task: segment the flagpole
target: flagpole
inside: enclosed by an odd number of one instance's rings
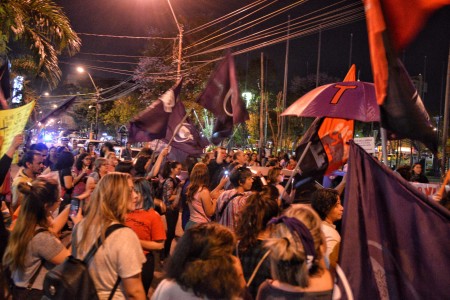
[[[319,33],[318,50],[317,66],[316,73],[316,87],[320,86],[319,85],[319,80],[320,64],[321,52],[321,48],[322,30],[322,25],[319,25]]]
[[[284,78],[283,87],[283,91],[282,106],[283,112],[286,108],[287,86],[288,76],[289,51],[289,47],[290,37],[289,39],[290,31],[290,15],[288,15],[288,19],[287,38],[286,42],[285,59]],[[278,135],[279,136],[277,148],[278,148],[282,149],[283,143],[283,133],[285,125],[285,118],[287,118],[288,117],[281,116],[280,121],[280,131]]]
[[[282,199],[282,197],[285,193],[285,192],[289,187],[291,183],[293,178],[298,171],[299,169],[299,167],[304,158],[312,143],[313,142],[309,141],[306,146],[292,173],[289,179],[280,196]]]
[[[261,66],[260,64],[261,70],[261,79],[260,77],[261,83],[261,88],[260,109],[260,118],[259,131],[260,129],[259,136],[259,147],[260,157],[262,157],[263,151],[263,144],[264,134],[263,130],[264,114],[264,54],[265,53],[261,52]]]
[[[150,165],[149,163],[147,170],[146,169],[147,174],[151,169],[150,166],[154,167],[153,166],[153,160],[155,156],[156,151],[158,148],[160,141],[160,139],[158,139],[155,147],[150,158]],[[140,152],[137,157],[135,158],[138,158],[140,154]]]

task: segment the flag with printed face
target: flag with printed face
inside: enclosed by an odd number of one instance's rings
[[[232,54],[227,54],[225,58],[218,66],[211,76],[204,90],[197,99],[198,103],[213,113],[216,118],[211,141],[215,144],[219,143],[224,139],[232,134],[233,125],[242,123],[249,119],[249,115],[244,102],[241,97],[239,90],[234,61]]]
[[[201,135],[189,118],[184,119],[186,112],[185,108],[182,102],[179,100],[173,108],[173,110],[169,118],[167,130],[165,138],[161,140],[166,143],[172,142],[169,144],[174,148],[175,148],[193,157],[198,157],[203,154],[203,149],[209,144],[208,140]]]
[[[420,27],[413,26],[415,32],[405,27],[395,27],[399,24],[406,24],[399,20],[405,20],[404,15],[409,14],[410,10],[420,14],[416,9],[411,1],[398,0],[394,1],[388,0],[364,0],[370,49],[371,62],[378,104],[380,104],[381,124],[388,132],[388,139],[396,139],[407,138],[421,142],[433,152],[437,152],[437,142],[429,116],[407,72],[394,49],[395,44],[399,50],[416,34]],[[393,31],[395,37],[399,37],[403,40],[398,44],[390,38]],[[408,9],[397,16],[402,11],[397,8],[407,5]],[[429,9],[426,15],[420,18],[422,24],[430,12]],[[429,0],[414,0],[413,2],[419,2],[424,3]],[[390,16],[386,23],[385,15]],[[411,22],[417,21],[410,16]],[[441,2],[436,0],[431,0],[428,2]],[[401,34],[405,29],[405,35]]]
[[[448,244],[450,233],[450,214],[448,210],[428,198],[400,176],[368,154],[351,140],[344,206],[344,211],[341,234],[342,238],[339,253],[339,265],[337,269],[337,286],[335,293],[342,295],[342,299],[447,299],[450,294],[450,267],[450,254]]]
[[[170,116],[180,94],[182,85],[182,79],[180,79],[173,87],[168,90],[156,100],[144,111],[135,116],[129,123],[128,130],[129,134],[128,139],[130,143],[139,142],[146,142],[155,139],[160,139],[165,137]]]

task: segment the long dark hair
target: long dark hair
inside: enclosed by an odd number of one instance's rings
[[[91,156],[86,152],[83,153],[79,155],[77,160],[75,166],[78,171],[81,171],[83,168],[83,161],[86,157]],[[93,169],[92,168],[93,163],[91,162],[90,166],[89,164],[89,169]]]
[[[236,234],[239,241],[240,250],[245,251],[256,244],[259,233],[265,230],[269,221],[280,213],[276,195],[274,198],[268,190],[257,193],[255,193],[249,196],[244,207],[241,212],[236,229]]]
[[[181,163],[177,161],[167,161],[164,165],[164,167],[161,174],[164,179],[170,177],[171,171],[179,165],[181,165]]]

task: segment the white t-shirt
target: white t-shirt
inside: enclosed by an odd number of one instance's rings
[[[100,299],[108,299],[112,289],[118,277],[124,278],[128,278],[142,272],[142,265],[146,260],[144,255],[138,238],[134,231],[127,227],[116,230],[110,234],[96,253],[94,257],[89,264],[89,272],[97,290],[97,293]],[[120,284],[114,295],[113,299],[125,299],[123,287],[123,284]],[[82,221],[77,227],[77,241],[79,242],[82,238],[82,228],[84,224]],[[89,250],[82,252],[77,248],[77,258],[83,259]],[[98,230],[95,240],[88,242],[91,248],[101,232]]]
[[[333,250],[336,245],[336,244],[340,243],[341,239],[341,238],[338,232],[335,228],[335,225],[330,224],[325,221],[322,221],[321,229],[325,236],[326,244],[327,248],[326,251],[326,255],[328,258],[330,254]]]
[[[192,292],[188,291],[184,291],[181,287],[176,281],[172,280],[165,279],[160,282],[152,296],[151,300],[192,300],[203,299],[205,298],[198,297]]]

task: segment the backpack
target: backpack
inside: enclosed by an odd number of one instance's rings
[[[67,258],[62,264],[58,265],[48,272],[45,277],[43,288],[45,296],[49,299],[69,300],[72,299],[99,299],[97,293],[95,285],[88,271],[89,263],[102,243],[100,236],[96,244],[94,244],[86,256],[84,260],[82,260],[75,258],[76,252],[76,248],[74,243],[72,243],[72,255]],[[121,224],[113,224],[107,228],[105,235],[105,239],[114,231],[125,226]],[[112,299],[113,296],[120,282],[120,278],[119,276],[114,286],[108,299]],[[76,232],[75,230],[73,241],[76,241]]]

